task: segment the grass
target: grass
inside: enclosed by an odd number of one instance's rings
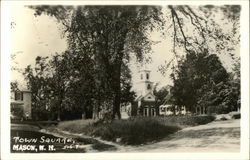
[[[148,142],[156,141],[168,136],[169,135],[174,133],[184,127],[200,125],[209,123],[215,119],[213,116],[169,116],[167,117],[137,117],[124,120],[115,120],[110,123],[103,123],[97,122],[93,120],[78,120],[62,122],[58,123],[58,128],[62,130],[67,131],[74,133],[83,133],[87,135],[99,137],[105,140],[116,142],[119,139],[119,143],[131,145],[135,145],[144,144]]]
[[[108,144],[100,143],[96,143],[91,147],[94,149],[100,151],[105,151],[110,150],[108,151],[116,150],[116,147],[113,146]]]
[[[170,134],[171,134],[181,129],[177,126],[169,126],[162,124],[158,121],[154,119],[148,118],[135,118],[137,119],[121,120],[116,120],[110,123],[104,124],[100,123],[95,125],[95,124],[88,127],[86,133],[92,135],[100,137],[105,140],[114,141],[114,142],[119,138],[121,142],[121,143],[125,144],[134,145],[142,144],[148,142],[156,140],[158,140],[165,137]]]
[[[159,117],[155,117],[159,122],[164,124],[165,125],[176,125],[183,128],[190,126],[194,126],[206,124],[211,122],[215,120],[215,117],[213,116],[206,115],[194,116],[185,115],[181,116],[175,116]]]
[[[97,120],[90,119],[84,120],[86,119],[82,119],[80,120],[64,121],[60,122],[57,127],[57,128],[61,130],[70,132],[75,133],[84,133],[86,131],[86,127],[87,127],[95,123],[96,121]]]

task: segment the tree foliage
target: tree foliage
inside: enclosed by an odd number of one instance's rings
[[[179,5],[174,6],[172,5],[168,5],[166,11],[166,29],[167,27],[166,35],[171,36],[173,41],[172,53],[174,53],[174,57],[167,60],[165,65],[161,65],[159,69],[164,75],[169,68],[174,70],[178,65],[178,61],[180,61],[186,53],[193,52],[197,54],[207,52],[210,54],[215,54],[219,55],[222,54],[231,57],[232,61],[236,59],[238,55],[237,54],[239,48],[240,36],[240,16],[241,6],[237,5],[220,5],[222,6],[206,5],[197,6]]]
[[[168,101],[170,97],[170,86],[163,86],[165,87],[161,87],[158,91],[155,86],[155,88],[154,88],[153,92],[156,98],[156,104],[158,107],[163,104],[167,102],[165,101]]]
[[[64,33],[66,33],[69,49],[80,53],[79,57],[88,57],[88,59],[93,61],[94,70],[99,73],[95,75],[96,84],[102,87],[103,95],[104,96],[102,104],[112,104],[112,116],[114,119],[116,114],[120,119],[120,107],[122,90],[121,87],[122,68],[128,64],[131,53],[134,53],[139,61],[142,61],[151,50],[151,42],[148,37],[149,32],[161,24],[160,14],[161,14],[159,7],[153,6],[79,6],[75,7],[53,6],[34,6],[37,15],[44,13],[54,17],[65,26]]]
[[[192,54],[186,54],[186,59],[179,62],[179,67],[175,74],[172,74],[172,78],[174,83],[172,90],[174,104],[179,106],[186,105],[187,110],[194,113],[196,107],[206,107],[209,112],[226,113],[233,110],[237,110],[238,103],[239,97],[236,95],[239,95],[239,88],[236,87],[235,79],[232,79],[232,76],[226,70],[223,66],[218,57],[214,54],[209,55],[208,53]]]

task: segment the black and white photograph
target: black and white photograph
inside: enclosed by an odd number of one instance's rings
[[[8,49],[1,50],[1,61],[5,63],[5,68],[1,68],[1,99],[5,100],[5,105],[1,102],[1,137],[1,150],[8,152],[2,159],[25,159],[25,155],[30,155],[37,159],[49,159],[56,154],[61,155],[61,159],[72,158],[71,154],[78,153],[77,156],[82,158],[90,152],[93,160],[96,154],[115,154],[122,159],[131,154],[142,160],[144,152],[152,158],[156,155],[162,159],[169,159],[168,154],[173,154],[179,156],[191,153],[187,159],[198,154],[209,153],[209,156],[205,154],[201,158],[214,159],[210,157],[223,152],[225,156],[233,155],[226,159],[249,159],[249,68],[245,68],[249,65],[249,1],[239,0],[232,3],[217,3],[213,2],[207,3],[196,1],[192,3],[165,3],[144,1],[126,3],[122,1],[114,3],[108,1],[100,3],[92,3],[88,0],[84,3],[59,1],[52,3],[40,1],[36,3],[12,3],[5,1],[4,7],[9,20],[3,21],[2,15],[1,22],[6,25],[4,34],[9,35],[7,40],[1,36],[1,44]],[[7,80],[3,74],[8,72]],[[5,92],[6,96],[2,97]]]

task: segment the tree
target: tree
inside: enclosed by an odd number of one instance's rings
[[[69,48],[74,48],[74,50],[82,52],[84,54],[88,53],[88,56],[95,60],[95,70],[102,70],[97,74],[103,74],[97,76],[102,77],[101,81],[102,81],[107,96],[106,100],[109,100],[113,105],[112,112],[113,112],[112,116],[114,119],[116,114],[120,119],[121,87],[121,77],[122,65],[127,63],[130,57],[130,53],[135,53],[136,57],[140,60],[150,51],[150,45],[151,43],[147,36],[148,32],[156,27],[156,25],[161,23],[159,16],[161,14],[159,9],[157,7],[147,6],[79,6],[75,8],[71,7],[55,6],[35,6],[36,14],[38,15],[44,12],[58,19],[65,27],[65,32],[67,33],[67,37]]]
[[[216,6],[208,5],[206,6],[193,7],[187,6],[169,6],[169,12],[172,22],[173,51],[175,55],[173,59],[167,64],[167,67],[163,68],[163,74],[165,69],[172,65],[173,71],[172,77],[174,82],[174,100],[177,105],[185,104],[189,110],[194,111],[194,106],[209,106],[218,111],[227,112],[231,110],[235,104],[235,97],[238,97],[236,91],[233,86],[229,75],[225,70],[219,61],[217,56],[212,54],[222,54],[229,55],[234,61],[235,57],[235,52],[239,46],[240,38],[239,30],[240,6],[234,5]],[[186,52],[186,57],[185,61],[183,58],[178,52]],[[228,29],[224,29],[225,24],[231,27]],[[206,55],[210,59],[204,58],[204,52]],[[208,73],[205,69],[210,70]],[[200,53],[200,61],[198,58]],[[190,57],[188,62],[188,57]]]
[[[164,104],[164,103],[168,98],[170,95],[169,88],[170,90],[169,86],[165,86],[165,87],[160,88],[162,89],[157,90],[156,87],[154,88],[153,92],[156,98],[156,104],[158,107],[163,104]]]
[[[27,82],[28,90],[29,88],[32,93],[31,99],[32,103],[31,105],[32,107],[32,114],[34,119],[47,119],[49,115],[48,116],[47,104],[48,106],[48,101],[51,97],[49,85],[49,81],[51,80],[50,75],[48,61],[48,57],[42,57],[38,56],[36,59],[35,67],[33,69],[30,65],[26,67],[24,73],[23,73]]]
[[[223,54],[230,57],[234,60],[237,56],[237,52],[239,48],[240,36],[240,17],[241,5],[223,5],[219,6],[209,5],[192,6],[184,5],[170,5],[166,7],[166,24],[167,29],[165,33],[171,36],[173,40],[173,49],[174,57],[166,61],[166,64],[159,67],[159,69],[164,75],[170,67],[173,71],[178,65],[178,61],[180,61],[186,53],[193,52],[197,54],[205,52],[212,54],[216,53],[218,55]],[[224,27],[229,26],[231,27]]]
[[[241,6],[237,5],[232,5],[216,6],[210,5],[195,7],[191,7],[186,5],[174,6],[169,5],[168,8],[169,8],[173,27],[173,33],[174,47],[173,51],[175,51],[176,44],[183,45],[186,53],[190,52],[201,53],[207,50],[211,53],[221,53],[226,49],[233,50],[236,49],[232,47],[232,44],[236,45],[239,44],[239,22]],[[229,25],[232,24],[232,27],[228,30],[222,29],[223,25]],[[185,31],[188,27],[190,31]],[[233,55],[233,53],[229,53]],[[217,18],[214,17],[217,16]]]
[[[187,111],[194,112],[197,105],[205,102],[204,98],[207,98],[209,103],[213,100],[210,99],[213,96],[208,96],[208,94],[211,94],[210,91],[213,92],[215,87],[218,91],[222,91],[218,87],[218,85],[223,84],[228,82],[229,75],[225,69],[222,65],[218,57],[214,54],[210,55],[207,53],[201,53],[197,54],[193,53],[189,53],[184,60],[179,62],[179,67],[175,74],[172,74],[172,77],[174,84],[172,91],[175,106],[176,105],[182,106],[182,105],[186,106]],[[222,98],[222,95],[218,95],[217,99],[218,98]],[[222,103],[223,100],[220,99],[218,103]]]
[[[128,105],[128,104],[133,102],[136,96],[136,94],[133,90],[132,92],[131,77],[131,72],[129,68],[127,67],[129,66],[122,65],[121,82],[121,104],[126,105],[124,106]]]
[[[16,81],[14,81],[10,83],[11,91],[15,92],[18,91],[19,91],[18,82]]]

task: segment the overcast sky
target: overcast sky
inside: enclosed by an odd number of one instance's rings
[[[13,6],[12,9],[11,21],[14,22],[11,30],[12,40],[11,47],[12,53],[16,54],[15,63],[11,63],[19,68],[24,69],[28,65],[34,65],[36,56],[51,56],[56,52],[60,53],[66,50],[67,46],[65,39],[61,35],[60,27],[56,20],[49,16],[43,15],[36,17],[34,15],[34,11],[30,9],[23,6]],[[169,37],[162,38],[159,33],[156,32],[151,34],[151,39],[152,39],[160,42],[153,46],[152,63],[146,66],[151,70],[151,80],[154,82],[160,82],[161,86],[165,85],[172,84],[172,83],[169,77],[170,71],[164,76],[158,71],[158,66],[165,63],[165,61],[169,61],[173,55],[171,51],[172,47],[171,40],[173,40]],[[136,64],[132,62],[130,66],[131,66],[133,82],[138,81],[139,74],[137,74],[139,69]],[[12,71],[12,80],[16,80],[23,83],[24,82],[22,74]],[[226,62],[230,60],[228,57],[223,57],[222,60],[225,66],[230,66],[230,63]]]

